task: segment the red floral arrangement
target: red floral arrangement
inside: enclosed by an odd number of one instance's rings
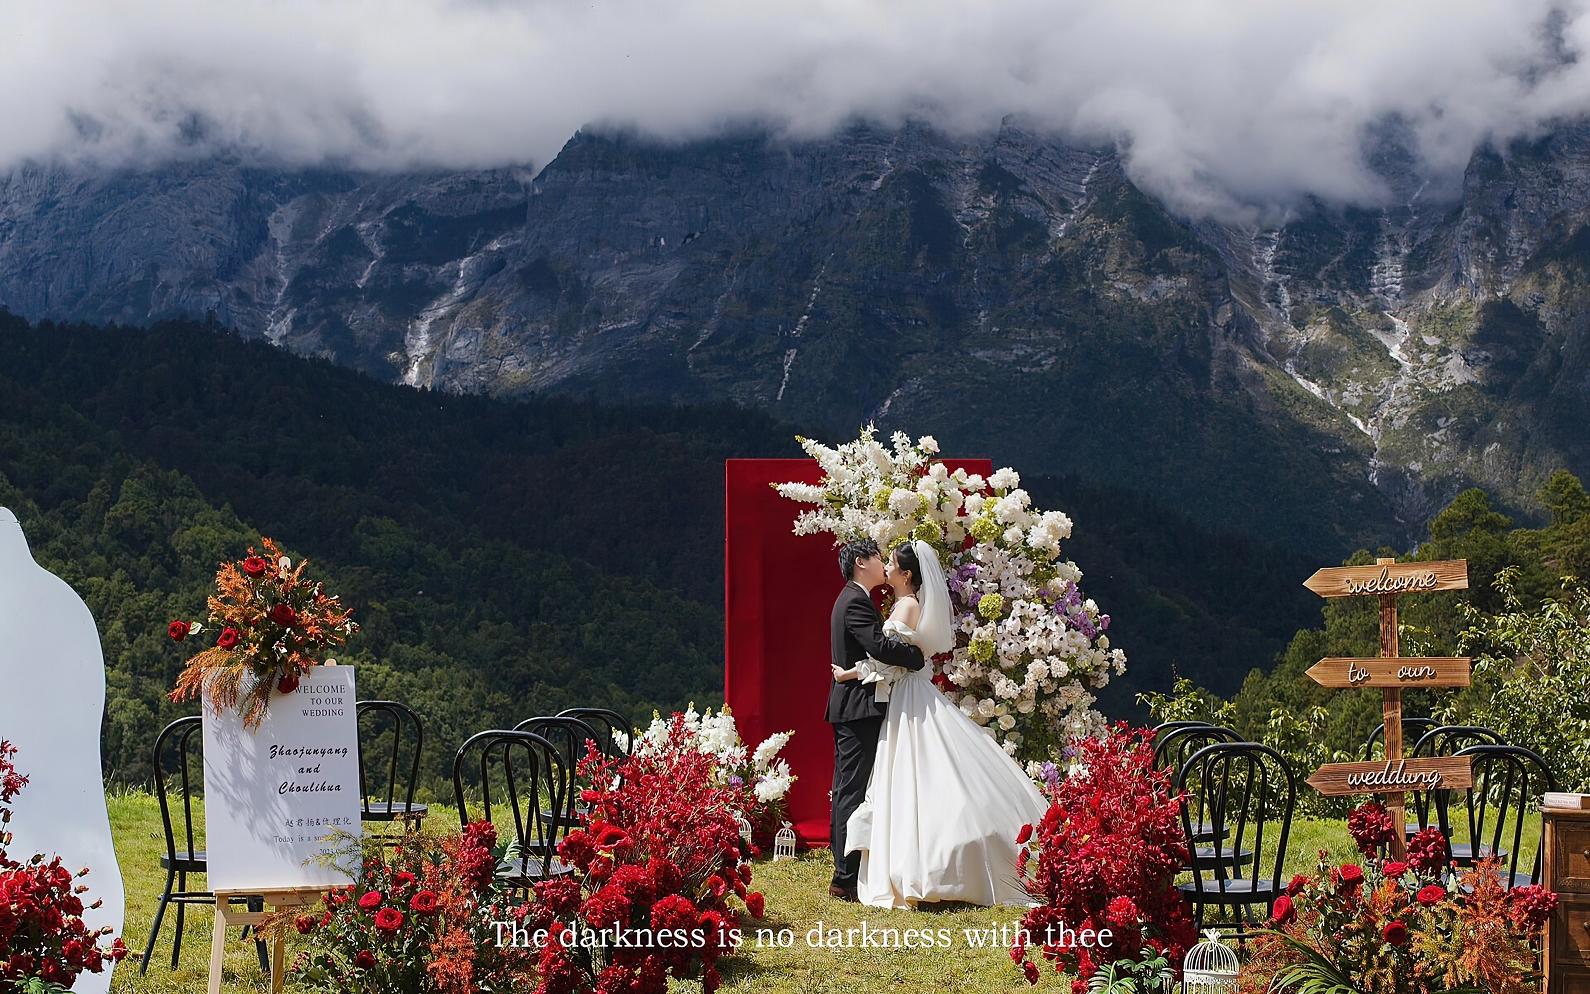
[[[85,910],[99,907],[99,901],[85,907],[82,898],[88,887],[76,882],[90,871],[86,868],[73,873],[59,859],[36,855],[23,862],[12,859],[6,850],[13,840],[8,827],[13,813],[8,805],[28,783],[11,762],[16,751],[9,741],[0,740],[0,994],[19,992],[30,982],[42,982],[48,990],[69,990],[83,972],[101,973],[107,962],[120,961],[128,952],[120,937],[104,947],[101,942],[112,934],[109,928],[90,930],[81,917]]]
[[[511,901],[494,876],[499,859],[495,829],[484,821],[446,838],[410,832],[395,847],[373,838],[364,842],[361,874],[355,884],[328,892],[321,912],[279,916],[268,926],[278,930],[290,927],[307,938],[308,947],[296,958],[293,969],[307,987],[350,994],[471,994],[522,989],[532,974],[535,951],[500,942],[496,923],[523,920],[529,912],[523,902]]]
[[[1322,850],[1316,875],[1295,877],[1274,904],[1271,932],[1254,940],[1254,957],[1244,975],[1250,992],[1325,989],[1335,985],[1364,994],[1417,994],[1437,990],[1478,990],[1496,994],[1524,994],[1539,991],[1532,979],[1540,933],[1558,903],[1555,895],[1536,885],[1506,888],[1501,874],[1490,861],[1453,876],[1446,841],[1437,829],[1424,829],[1409,842],[1406,860],[1388,860],[1381,851],[1394,828],[1378,803],[1369,801],[1351,813],[1348,827],[1366,858],[1363,864],[1332,865]]]
[[[763,895],[748,890],[753,871],[734,818],[742,801],[737,789],[719,783],[714,756],[689,749],[637,755],[621,760],[604,757],[592,748],[579,767],[583,781],[596,785],[580,795],[589,808],[588,822],[561,841],[558,854],[576,870],[574,876],[540,883],[531,915],[534,929],[544,929],[549,937],[539,951],[537,994],[665,994],[669,979],[699,976],[705,994],[719,988],[718,960],[736,947],[742,935],[731,901],[738,898],[754,919],[765,914]],[[614,930],[622,931],[630,945],[613,944]],[[591,940],[606,930],[606,944]]]
[[[1056,970],[1073,974],[1073,994],[1088,990],[1088,980],[1102,967],[1117,961],[1136,961],[1148,950],[1177,964],[1196,938],[1196,928],[1173,880],[1188,856],[1180,819],[1179,799],[1172,792],[1169,772],[1154,769],[1151,730],[1130,730],[1123,722],[1102,737],[1077,740],[1066,750],[1076,770],[1049,789],[1051,805],[1035,830],[1024,828],[1017,841],[1029,846],[1018,854],[1018,867],[1025,875],[1029,892],[1043,904],[1029,910],[1022,920],[1022,934]],[[1010,952],[1030,983],[1037,983],[1040,973],[1033,949],[1019,940]],[[1087,945],[1073,940],[1088,930],[1110,930],[1110,944]]]
[[[252,547],[243,559],[221,564],[216,577],[216,592],[208,598],[208,623],[173,620],[166,631],[172,640],[181,644],[196,636],[213,634],[213,643],[188,660],[169,699],[180,702],[204,693],[215,712],[241,708],[246,728],[255,726],[265,717],[272,692],[292,693],[302,676],[317,664],[334,662],[328,655],[359,628],[336,596],[326,594],[321,583],[305,577],[306,560],[295,567],[270,538],[262,538],[263,556]]]

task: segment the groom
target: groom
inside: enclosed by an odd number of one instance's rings
[[[846,582],[835,603],[831,618],[831,661],[834,678],[828,698],[824,719],[832,725],[835,745],[833,785],[831,792],[831,845],[835,864],[829,895],[855,901],[861,853],[846,854],[845,824],[865,796],[886,705],[875,702],[875,687],[856,680],[841,682],[836,676],[869,655],[880,662],[916,671],[925,664],[919,648],[896,640],[883,631],[883,620],[870,597],[870,590],[885,583],[886,566],[876,542],[867,540],[846,542],[839,550],[839,565]]]

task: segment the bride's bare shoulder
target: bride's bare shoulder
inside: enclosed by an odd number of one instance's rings
[[[920,605],[917,599],[910,595],[901,595],[896,598],[895,603],[890,615],[891,619],[898,621],[908,626],[913,626],[920,613]]]

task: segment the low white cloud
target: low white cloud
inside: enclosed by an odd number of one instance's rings
[[[711,134],[727,125],[759,120],[799,138],[820,135],[858,116],[887,123],[918,116],[954,132],[986,131],[1008,114],[1069,140],[1121,143],[1134,179],[1189,214],[1232,212],[1292,203],[1305,194],[1337,202],[1380,203],[1390,195],[1364,158],[1366,132],[1393,123],[1436,188],[1450,188],[1478,144],[1525,135],[1590,110],[1590,71],[1579,59],[1590,47],[1590,0],[1286,0],[522,0],[145,0],[14,0],[0,16],[0,170],[34,159],[143,164],[230,148],[260,160],[293,164],[338,163],[379,169],[545,164],[579,126],[611,123],[681,140]]]

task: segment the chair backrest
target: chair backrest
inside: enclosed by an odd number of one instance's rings
[[[1255,881],[1269,880],[1274,893],[1279,893],[1297,794],[1296,778],[1279,752],[1261,743],[1240,742],[1214,742],[1189,755],[1178,770],[1173,781],[1176,791],[1189,795],[1181,813],[1186,838],[1195,837],[1194,810],[1201,811],[1209,829],[1205,840],[1212,849],[1212,858],[1191,860],[1196,894],[1223,893],[1234,875]],[[1236,857],[1245,852],[1252,856],[1245,865]],[[1275,839],[1274,850],[1268,850],[1267,837]]]
[[[528,731],[488,730],[473,735],[456,752],[453,764],[454,792],[461,823],[466,826],[472,821],[468,808],[464,779],[465,769],[478,763],[481,806],[480,817],[497,824],[505,807],[510,812],[519,854],[519,873],[533,879],[546,877],[555,844],[563,828],[563,814],[571,800],[572,772],[560,759],[557,746],[546,738]]]
[[[630,722],[617,712],[611,709],[582,707],[567,709],[558,713],[557,717],[572,717],[582,721],[598,733],[597,746],[603,754],[615,758],[623,758],[631,755],[636,735]]]
[[[1404,717],[1402,721],[1403,739],[1403,747],[1405,752],[1427,732],[1438,726],[1438,722],[1431,718],[1423,717]],[[1363,751],[1363,760],[1367,762],[1377,759],[1377,747],[1383,756],[1385,724],[1381,723],[1370,734],[1366,740]]]
[[[1156,743],[1169,733],[1181,728],[1190,727],[1206,726],[1213,723],[1201,720],[1175,720],[1161,723],[1152,729]]]
[[[1195,723],[1172,729],[1154,737],[1154,768],[1176,772],[1187,757],[1205,746],[1219,742],[1239,742],[1244,740],[1240,734],[1229,728],[1209,724]]]
[[[559,750],[559,757],[567,769],[572,780],[578,781],[578,764],[587,754],[586,742],[590,741],[601,742],[600,734],[587,723],[579,718],[562,716],[541,716],[523,720],[513,730],[529,732],[538,735],[552,743]],[[575,812],[578,789],[569,790],[563,813],[564,827],[573,827],[575,819]]]
[[[1480,744],[1461,749],[1456,755],[1470,759],[1474,785],[1463,792],[1466,826],[1475,853],[1487,852],[1496,856],[1508,887],[1519,881],[1526,830],[1533,836],[1534,855],[1528,874],[1529,882],[1539,884],[1542,875],[1543,827],[1531,815],[1538,810],[1542,793],[1558,790],[1558,783],[1545,758],[1530,749],[1513,745]],[[1452,839],[1451,825],[1442,823],[1442,832]]]
[[[1472,745],[1487,744],[1505,744],[1501,736],[1493,730],[1479,726],[1455,725],[1435,725],[1419,736],[1408,751],[1408,755],[1414,757],[1430,757],[1451,756]],[[1407,802],[1414,814],[1421,829],[1449,824],[1449,815],[1446,809],[1451,799],[1451,791],[1420,792],[1410,791]]]
[[[383,801],[391,812],[401,788],[404,813],[412,812],[424,741],[423,725],[414,710],[397,701],[379,700],[357,702],[359,763],[362,807],[365,813],[370,814],[372,801]],[[413,743],[405,747],[405,731]]]
[[[166,726],[157,736],[153,750],[153,762],[155,789],[161,815],[167,857],[174,863],[178,856],[179,840],[185,853],[190,857],[197,851],[193,803],[196,787],[202,791],[203,777],[202,750],[202,718],[196,715],[177,719]],[[179,824],[173,821],[173,794],[180,799]]]

